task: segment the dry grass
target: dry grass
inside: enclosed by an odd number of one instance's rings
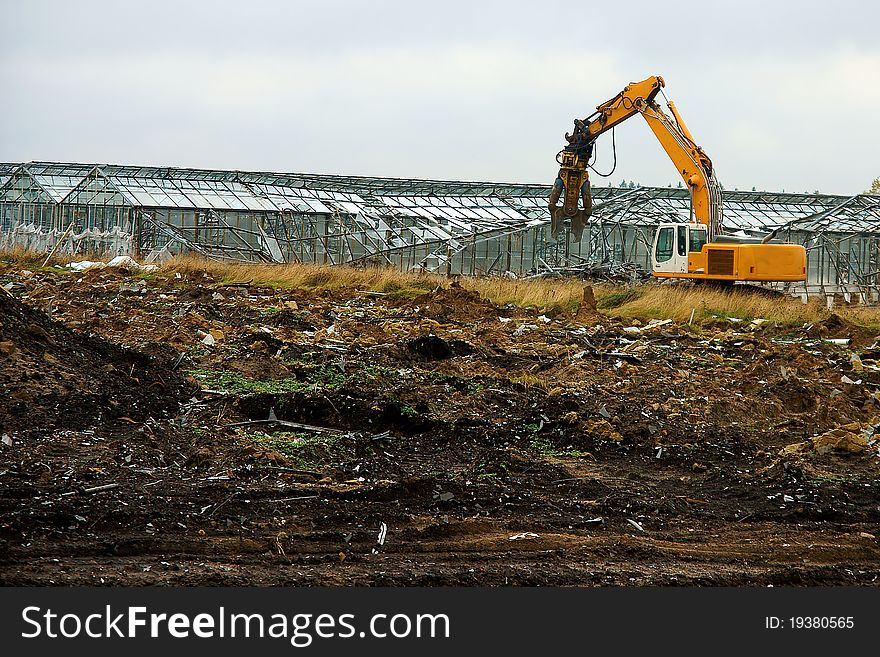
[[[875,332],[878,335],[880,335],[880,308],[874,307],[866,307],[852,306],[841,310],[835,309],[837,313],[853,324],[860,326]]]
[[[702,286],[649,284],[636,287],[594,285],[598,307],[604,314],[625,319],[672,319],[677,322],[687,322],[693,312],[697,324],[715,316],[745,319],[764,318],[784,326],[793,326],[822,320],[831,315],[820,298],[804,304],[798,300]],[[450,279],[441,275],[426,273],[406,273],[392,268],[372,267],[321,266],[298,264],[248,264],[216,262],[193,256],[178,256],[162,267],[163,274],[208,272],[220,283],[250,283],[280,288],[321,289],[354,289],[376,291],[399,297],[411,298],[449,283]],[[574,279],[544,279],[524,280],[490,277],[459,277],[458,281],[464,288],[477,291],[481,296],[497,304],[549,310],[555,307],[571,312],[576,311],[581,301],[585,282]],[[835,312],[854,324],[880,332],[880,307],[836,307]],[[17,250],[0,254],[0,262],[38,270],[46,254]],[[59,255],[49,262],[56,264],[90,258]]]
[[[395,294],[421,294],[442,284],[447,279],[433,274],[408,274],[392,268],[373,267],[363,268],[298,264],[230,263],[216,262],[190,256],[178,256],[163,266],[162,271],[174,273],[208,272],[221,283],[250,283],[280,288],[323,289],[353,288]]]
[[[499,305],[511,304],[522,307],[549,308],[556,306],[567,311],[576,311],[583,296],[584,282],[572,279],[552,279],[516,280],[500,278],[472,278],[461,278],[461,284],[464,288],[475,290],[485,298]]]
[[[672,319],[677,322],[688,322],[693,311],[695,324],[717,316],[745,319],[763,318],[784,326],[792,326],[824,320],[831,314],[818,297],[805,304],[796,299],[769,296],[733,289],[728,290],[703,286],[648,284],[636,287],[593,285],[599,309],[609,316],[627,319]],[[392,268],[362,268],[334,266],[220,263],[189,256],[176,258],[162,268],[169,272],[210,271],[215,278],[225,283],[247,282],[283,288],[321,289],[350,288],[375,291],[410,297],[449,283],[449,278],[440,275],[405,273]],[[491,277],[462,277],[457,279],[464,288],[477,291],[483,297],[497,304],[546,309],[557,307],[570,312],[576,311],[581,301],[585,282],[574,279],[545,279],[521,280]],[[836,313],[861,326],[880,329],[880,308],[851,307],[834,309]]]
[[[47,256],[46,251],[36,251],[18,247],[0,252],[0,263],[18,266],[25,269],[38,270],[42,268]],[[81,254],[73,255],[66,253],[56,253],[46,263],[47,267],[64,265],[70,262],[86,260],[103,260],[102,256],[95,254]]]
[[[163,266],[163,271],[174,273],[209,272],[222,283],[241,283],[246,282],[282,288],[323,289],[352,288],[388,293],[397,296],[414,296],[447,284],[451,281],[445,276],[427,273],[406,273],[392,268],[374,267],[360,268],[341,266],[327,266],[296,264],[252,264],[222,263],[187,256],[175,258]],[[575,310],[582,296],[583,282],[572,280],[546,280],[523,281],[500,278],[461,277],[457,279],[464,288],[477,291],[483,297],[499,305],[513,304],[523,307],[547,308],[557,305],[566,310]]]
[[[22,247],[16,246],[11,249],[3,250],[0,254],[0,258],[4,263],[17,264],[22,264],[37,261],[41,262],[46,259],[46,254],[26,249]]]
[[[873,306],[839,306],[830,311],[826,307],[823,298],[815,297],[805,304],[795,298],[771,296],[734,289],[727,290],[702,286],[672,285],[646,285],[633,288],[597,288],[597,305],[602,309],[603,301],[611,300],[613,306],[602,311],[609,315],[629,319],[663,319],[670,318],[679,323],[689,321],[692,311],[696,325],[716,317],[733,317],[745,320],[760,318],[769,320],[781,326],[799,326],[809,323],[819,322],[830,317],[833,312],[855,325],[880,333],[880,308]]]
[[[627,318],[650,319],[663,319],[670,318],[678,322],[687,322],[693,312],[695,321],[701,321],[715,316],[734,317],[747,320],[761,318],[785,325],[792,325],[820,321],[828,317],[829,313],[820,299],[812,299],[807,305],[796,299],[771,296],[734,289],[721,289],[702,286],[668,285],[646,285],[637,288],[628,301],[607,311],[610,315]],[[603,296],[598,296],[598,304],[602,304]]]

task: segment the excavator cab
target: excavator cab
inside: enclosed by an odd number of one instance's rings
[[[708,233],[706,225],[695,223],[671,223],[659,225],[655,236],[652,251],[652,266],[654,272],[671,273],[689,273],[689,260],[693,259],[690,254],[702,252],[703,247],[708,241]]]

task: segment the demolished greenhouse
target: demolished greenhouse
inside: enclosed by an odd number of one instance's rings
[[[578,273],[600,267],[633,275],[640,269],[650,270],[650,246],[656,224],[687,220],[691,201],[687,189],[667,187],[593,187],[594,212],[579,241],[567,231],[552,239],[547,205],[548,185],[427,180],[92,164],[30,162],[0,164],[0,248],[15,248],[113,256],[126,254],[151,260],[179,253],[196,253],[206,257],[241,261],[376,264],[453,274],[529,276],[555,272]],[[880,287],[880,196],[724,191],[722,228],[729,233],[760,237],[777,228],[779,237],[806,246],[808,257],[808,282],[788,289],[793,293],[862,295],[876,301]]]

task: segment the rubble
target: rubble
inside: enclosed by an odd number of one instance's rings
[[[801,328],[760,321],[642,319],[622,322],[595,308],[586,289],[583,313],[494,305],[461,283],[407,296],[359,289],[286,289],[257,284],[224,285],[208,272],[139,272],[101,266],[81,272],[0,266],[0,338],[0,547],[0,583],[137,584],[435,585],[748,584],[867,584],[880,574],[880,549],[859,534],[875,534],[880,521],[876,419],[880,414],[880,348],[841,321]]]
[[[128,255],[121,255],[113,258],[107,262],[99,261],[90,261],[86,260],[68,263],[65,267],[76,272],[83,272],[91,270],[108,268],[113,269],[118,269],[130,272],[136,272],[149,273],[158,271],[159,266],[154,264],[140,264]]]
[[[781,453],[782,455],[813,453],[820,455],[825,455],[830,453],[845,454],[861,454],[868,451],[870,446],[877,443],[877,439],[869,440],[874,434],[874,425],[854,422],[830,430],[803,442],[795,443],[784,448]]]
[[[629,262],[603,261],[587,261],[578,265],[562,266],[552,266],[539,259],[539,266],[533,276],[538,278],[559,277],[571,277],[575,276],[596,282],[613,283],[627,283],[632,284],[648,281],[651,277],[651,273],[637,263]]]

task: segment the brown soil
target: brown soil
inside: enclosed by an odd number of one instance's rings
[[[85,275],[46,271],[31,275],[8,266],[0,271],[0,285],[11,283],[12,296],[0,296],[0,584],[371,585],[874,585],[880,574],[880,461],[874,432],[880,413],[875,353],[865,348],[856,372],[848,349],[822,340],[851,332],[847,326],[795,329],[663,325],[635,332],[591,310],[573,318],[535,310],[496,307],[463,288],[449,287],[406,302],[354,290],[327,292],[219,285],[204,274],[148,279],[142,292],[129,291],[138,278],[106,270]]]
[[[28,431],[34,429],[83,429],[107,419],[112,420],[124,416],[133,421],[144,421],[148,418],[166,418],[177,411],[177,399],[181,391],[182,377],[171,371],[170,366],[177,353],[159,345],[149,345],[148,353],[117,346],[99,337],[92,337],[70,329],[6,294],[0,294],[0,343],[2,347],[0,370],[4,401],[0,408],[0,431]]]

